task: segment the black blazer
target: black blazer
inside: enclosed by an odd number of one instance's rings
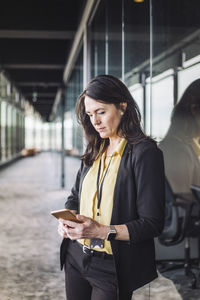
[[[161,151],[154,142],[149,141],[141,142],[136,145],[126,145],[121,160],[115,185],[113,209],[111,221],[112,225],[123,224],[127,224],[130,237],[130,242],[113,240],[111,244],[115,262],[118,280],[119,288],[123,290],[132,291],[140,287],[156,278],[157,274],[155,262],[155,256],[154,237],[158,236],[162,231],[164,223],[165,194],[164,187],[164,171],[163,156]],[[78,172],[75,184],[66,202],[65,207],[71,209],[79,210],[79,204],[82,182],[89,168],[84,166],[83,162]],[[64,239],[61,246],[60,259],[61,257],[61,270],[65,261],[68,239]]]

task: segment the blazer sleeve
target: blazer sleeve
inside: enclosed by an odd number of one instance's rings
[[[133,165],[135,177],[135,183],[137,192],[136,203],[137,213],[138,219],[126,223],[129,232],[130,238],[130,242],[136,243],[142,241],[153,238],[161,234],[164,225],[165,205],[165,184],[164,165],[162,151],[156,147],[156,144],[148,144],[141,149],[138,147],[135,152],[134,165]]]
[[[83,167],[83,162],[82,162],[80,167],[77,173],[77,174],[74,186],[72,187],[70,195],[69,195],[65,204],[65,208],[67,209],[74,210],[79,210],[79,192],[80,180]]]

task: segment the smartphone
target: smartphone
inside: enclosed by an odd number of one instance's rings
[[[61,210],[51,211],[51,215],[52,215],[58,219],[62,219],[76,222],[77,223],[83,223],[77,219],[75,215],[75,213],[74,215],[71,211],[64,209]]]

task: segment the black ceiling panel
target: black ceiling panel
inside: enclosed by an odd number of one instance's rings
[[[86,2],[85,0],[22,0],[18,1],[12,0],[1,1],[0,20],[0,27],[3,29],[12,29],[45,30],[76,30],[78,26],[83,8]]]
[[[56,40],[46,40],[38,39],[40,40],[32,39],[0,39],[0,60],[1,64],[16,63],[31,63],[38,64],[36,63],[45,64],[49,63],[52,64],[64,64],[68,55],[71,44],[71,40],[64,41]]]
[[[49,118],[58,88],[62,85],[64,67],[67,61],[75,34],[81,19],[86,0],[26,0],[16,1],[6,0],[1,3],[0,16],[0,70],[3,70],[7,76],[23,95],[35,108],[45,120],[49,120]],[[38,93],[35,99],[33,93]]]

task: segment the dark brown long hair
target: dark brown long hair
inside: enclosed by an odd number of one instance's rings
[[[118,79],[113,76],[109,75],[99,75],[91,80],[85,89],[79,97],[77,101],[76,108],[76,112],[78,120],[82,125],[84,129],[85,135],[88,143],[85,154],[83,156],[83,162],[90,167],[99,154],[103,153],[109,144],[109,139],[102,139],[99,134],[94,128],[90,121],[89,117],[85,111],[85,105],[84,100],[86,95],[96,100],[101,101],[105,103],[114,104],[119,110],[120,106],[120,103],[125,102],[127,103],[127,107],[122,117],[119,125],[117,131],[123,137],[127,140],[128,144],[136,144],[142,141],[149,140],[151,139],[143,133],[141,126],[141,116],[137,105],[129,91],[127,87]]]
[[[191,111],[195,109],[196,113],[198,114],[200,119],[200,79],[197,79],[190,84],[184,92],[181,98],[174,108],[172,113],[171,120],[171,126],[170,126],[168,134],[170,133],[180,137],[186,140],[190,140],[194,137],[200,135],[200,129],[198,124],[195,118],[193,111]]]

